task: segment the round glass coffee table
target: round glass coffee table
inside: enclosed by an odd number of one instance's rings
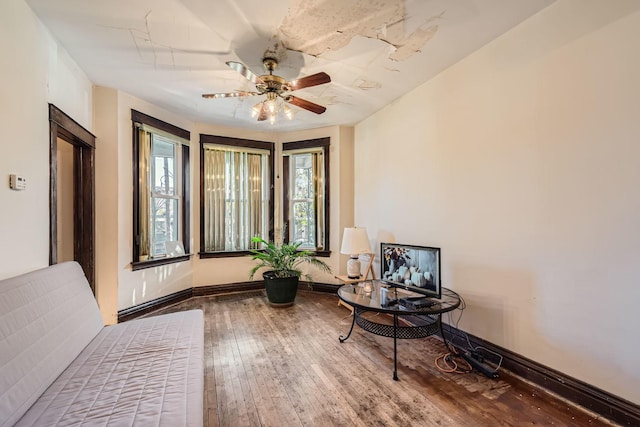
[[[441,315],[457,308],[460,304],[460,298],[457,293],[447,288],[442,288],[441,298],[427,298],[427,305],[419,308],[413,307],[409,304],[400,304],[399,299],[404,298],[418,298],[422,295],[388,286],[379,281],[369,281],[364,285],[352,284],[344,285],[338,289],[338,296],[345,303],[353,308],[353,318],[350,330],[347,335],[338,337],[341,343],[349,338],[356,323],[364,330],[382,336],[394,338],[394,362],[393,379],[398,381],[397,370],[397,339],[416,339],[433,335],[440,331],[442,337],[446,340],[442,326]],[[386,323],[372,320],[370,316],[363,316],[370,312],[388,314],[393,322]],[[387,288],[386,296],[387,304],[381,304],[381,288]]]

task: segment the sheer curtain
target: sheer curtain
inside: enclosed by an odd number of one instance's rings
[[[223,251],[225,246],[225,230],[224,226],[225,220],[225,162],[225,152],[216,150],[206,149],[204,155],[204,193],[205,251]]]
[[[230,251],[241,251],[259,247],[250,241],[253,236],[265,236],[267,195],[263,177],[266,171],[266,155],[218,148],[204,147],[204,186],[205,252]]]
[[[139,219],[139,234],[140,238],[139,253],[139,261],[149,260],[150,250],[150,238],[149,234],[150,230],[150,200],[151,196],[149,183],[150,177],[150,167],[151,133],[142,129],[138,129],[139,135],[139,163],[138,167],[139,175],[139,208],[140,212]]]

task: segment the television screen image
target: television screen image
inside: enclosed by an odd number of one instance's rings
[[[441,298],[440,264],[440,248],[391,243],[381,243],[381,275],[382,281],[388,284],[431,297]]]

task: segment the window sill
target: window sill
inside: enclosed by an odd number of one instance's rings
[[[234,257],[249,256],[254,255],[248,251],[235,251],[233,252],[201,252],[198,254],[201,259],[214,258],[223,258]],[[310,251],[314,256],[321,257],[331,257],[331,250],[326,251]]]
[[[248,256],[253,254],[248,251],[234,251],[232,252],[201,252],[198,254],[201,259],[214,258],[220,258],[235,257]]]
[[[171,264],[180,262],[187,261],[191,258],[191,254],[186,254],[186,255],[174,257],[164,258],[160,258],[151,260],[134,262],[131,263],[132,267],[132,271],[135,271],[143,269],[150,268],[158,266]]]
[[[331,251],[329,250],[322,250],[320,251],[312,251],[313,255],[317,257],[327,257],[327,258],[331,256]]]

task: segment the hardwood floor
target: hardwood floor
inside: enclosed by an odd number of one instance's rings
[[[205,426],[492,426],[553,425],[558,426],[613,425],[605,420],[587,413],[519,380],[502,370],[498,379],[493,380],[474,373],[462,374],[443,373],[434,366],[434,359],[447,350],[438,337],[398,341],[398,381],[392,381],[393,357],[393,340],[368,333],[355,326],[351,337],[342,344],[337,337],[347,333],[351,324],[349,309],[337,305],[337,295],[299,291],[295,306],[282,309],[269,307],[261,290],[247,293],[194,298],[156,312],[160,313],[199,308],[205,312]]]

